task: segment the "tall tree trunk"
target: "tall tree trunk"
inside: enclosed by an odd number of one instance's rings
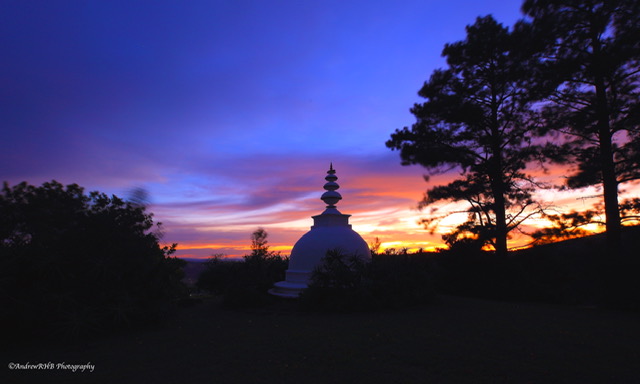
[[[601,260],[599,267],[602,278],[605,304],[612,305],[619,302],[621,288],[620,273],[623,269],[621,263],[621,221],[618,202],[618,186],[613,155],[612,142],[612,135],[610,127],[605,85],[601,76],[595,80],[596,88],[598,123],[598,133],[604,202],[605,206],[607,257]]]
[[[507,241],[507,233],[506,214],[504,193],[504,189],[502,186],[502,177],[494,182],[496,184],[493,188],[495,206],[494,208],[496,225],[495,238],[495,247],[497,256],[506,256],[508,252]]]
[[[495,246],[497,256],[506,257],[508,251],[507,240],[506,206],[503,162],[502,153],[502,139],[499,128],[498,111],[499,106],[495,92],[492,95],[492,151],[493,157],[490,162],[491,172],[490,176],[492,192],[494,200],[495,226]]]
[[[621,221],[618,200],[618,185],[612,143],[612,133],[610,123],[610,117],[604,73],[604,63],[601,43],[598,37],[597,31],[594,27],[592,30],[593,64],[594,82],[596,94],[596,108],[600,161],[605,209],[607,243],[614,250],[616,250],[620,240],[621,234]]]
[[[498,146],[493,159],[492,164],[491,187],[494,200],[495,226],[495,243],[496,255],[500,257],[506,257],[508,252],[507,240],[506,206],[504,177],[502,163],[502,154],[499,146]]]
[[[608,257],[600,261],[599,269],[602,276],[604,300],[609,305],[617,303],[620,292],[620,275],[621,267],[620,260],[621,254],[620,250],[621,244],[621,221],[618,202],[618,187],[612,143],[613,139],[610,122],[610,117],[604,71],[605,63],[603,59],[602,47],[595,28],[592,27],[592,36],[594,84],[596,93],[596,110],[600,161],[605,209],[606,225],[606,240]]]
[[[618,200],[618,185],[613,157],[612,140],[608,117],[605,104],[603,109],[598,100],[598,113],[599,117],[598,126],[598,132],[600,151],[600,158],[602,173],[602,179],[605,209],[607,242],[614,247],[619,243],[621,234],[621,221]],[[600,100],[600,93],[597,89],[597,96]],[[606,103],[606,96],[604,96],[604,102]]]

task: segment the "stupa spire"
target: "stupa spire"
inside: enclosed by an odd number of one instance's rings
[[[333,168],[332,162],[330,168],[327,172],[327,176],[325,178],[326,182],[323,187],[327,191],[322,194],[321,199],[327,204],[325,213],[338,213],[335,204],[337,204],[342,198],[341,194],[336,191],[340,186],[335,182],[338,178],[335,174],[336,172]]]

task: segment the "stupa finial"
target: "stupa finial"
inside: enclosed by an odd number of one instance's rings
[[[333,168],[332,162],[331,161],[330,168],[327,172],[325,179],[328,182],[324,184],[324,189],[327,191],[322,194],[321,199],[327,204],[326,209],[336,209],[335,205],[342,199],[341,194],[335,191],[340,188],[336,181],[338,178],[335,174],[336,172]]]

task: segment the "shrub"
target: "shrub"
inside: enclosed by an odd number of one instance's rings
[[[241,266],[239,265],[240,261],[232,260],[225,260],[223,254],[217,254],[208,259],[203,270],[200,274],[196,283],[196,288],[199,290],[204,290],[216,295],[223,294],[231,283]]]
[[[432,260],[423,254],[416,255],[402,254],[391,254],[373,255],[371,262],[366,262],[356,256],[343,254],[336,250],[330,250],[314,271],[308,288],[303,291],[300,297],[300,304],[303,309],[310,310],[333,311],[365,311],[408,306],[427,303],[431,301],[434,295]]]
[[[0,195],[0,296],[4,329],[10,335],[34,334],[38,336],[54,333],[64,336],[76,336],[130,326],[158,318],[173,299],[184,294],[185,290],[181,282],[184,261],[170,257],[176,245],[162,248],[159,244],[159,231],[151,231],[155,226],[151,214],[146,212],[144,206],[131,203],[96,192],[85,195],[83,189],[75,184],[65,187],[55,181],[36,187],[23,183],[10,188],[6,183]]]
[[[410,254],[406,253],[391,255],[378,255],[373,258],[371,266],[374,278],[374,294],[381,302],[383,307],[400,307],[428,303],[433,300],[435,293],[435,287],[436,269],[433,257],[425,253]]]

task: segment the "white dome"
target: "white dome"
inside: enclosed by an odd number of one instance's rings
[[[364,239],[356,232],[352,228],[348,223],[348,217],[351,215],[343,215],[331,215],[333,219],[343,219],[345,224],[339,225],[318,225],[318,221],[327,217],[318,216],[314,217],[315,225],[304,235],[297,241],[292,250],[289,263],[289,270],[313,270],[320,262],[322,258],[326,255],[327,251],[336,249],[347,256],[356,255],[363,258],[370,259],[370,252],[368,246]]]

